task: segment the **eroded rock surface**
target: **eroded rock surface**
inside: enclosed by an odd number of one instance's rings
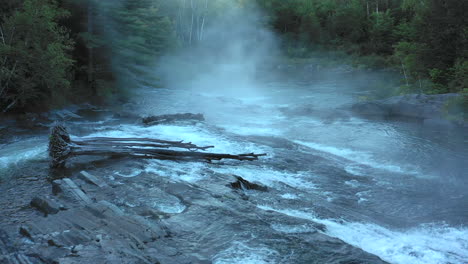
[[[268,190],[265,186],[248,182],[240,177],[235,178],[231,175],[212,174],[213,178],[208,178],[195,183],[175,181],[145,172],[131,178],[110,176],[108,166],[88,171],[72,173],[71,177],[53,181],[54,190],[32,199],[30,210],[39,212],[35,217],[28,217],[18,225],[11,225],[4,231],[0,229],[0,249],[2,253],[2,263],[209,263],[219,263],[237,256],[241,259],[253,258],[253,254],[262,254],[273,262],[285,259],[287,263],[300,263],[307,259],[309,263],[358,263],[384,263],[379,258],[346,244],[340,240],[323,234],[325,226],[257,207],[268,192],[251,191],[240,193],[231,187],[243,185],[246,190]],[[285,230],[289,230],[285,237]]]

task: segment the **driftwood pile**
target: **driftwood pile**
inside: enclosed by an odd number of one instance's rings
[[[256,160],[261,156],[266,156],[266,154],[257,154],[253,153],[243,154],[232,154],[201,152],[215,146],[208,146],[200,147],[190,142],[186,143],[182,141],[170,141],[146,138],[111,138],[105,137],[83,138],[72,140],[71,139],[65,127],[61,125],[56,125],[51,130],[49,141],[49,155],[51,159],[51,168],[58,168],[64,167],[67,159],[74,156],[89,155],[120,156],[128,156],[142,158],[169,160],[200,161],[210,162],[214,160],[231,159],[245,161],[243,160],[251,161]],[[176,149],[185,149],[183,150],[173,150]]]

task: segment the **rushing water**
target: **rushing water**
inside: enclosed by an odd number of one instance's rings
[[[145,167],[124,172],[116,171],[116,175],[136,176],[143,171],[150,172],[179,181],[196,182],[210,175],[205,172],[232,173],[251,181],[256,181],[279,191],[278,197],[267,197],[257,207],[261,210],[271,210],[295,217],[320,223],[326,226],[325,233],[378,256],[391,263],[458,263],[468,263],[468,153],[463,131],[424,127],[414,124],[396,121],[370,121],[347,115],[337,115],[335,109],[356,101],[359,96],[342,81],[328,79],[317,82],[305,82],[289,81],[268,83],[228,93],[222,89],[209,91],[186,87],[182,89],[140,89],[133,110],[145,114],[161,114],[182,112],[203,113],[206,118],[206,123],[162,125],[152,127],[123,123],[117,126],[111,121],[72,123],[72,133],[82,136],[153,137],[168,139],[181,139],[201,145],[216,145],[214,151],[236,153],[253,152],[267,152],[269,156],[260,163],[211,167],[204,163],[188,164],[165,161],[149,161]],[[0,150],[0,171],[4,174],[25,163],[46,158],[46,136],[31,135],[13,138],[3,144]],[[269,263],[275,259],[275,249],[263,247],[252,248],[240,241],[214,257],[215,263]],[[290,226],[279,223],[271,227],[285,234],[307,232],[308,226]],[[182,211],[180,204],[166,210],[174,213]],[[90,128],[82,132],[83,123]]]

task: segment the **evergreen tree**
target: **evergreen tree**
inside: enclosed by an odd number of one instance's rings
[[[0,45],[0,110],[4,112],[14,108],[42,106],[42,101],[49,105],[63,103],[70,87],[70,78],[69,74],[73,61],[69,53],[73,47],[73,43],[70,39],[66,30],[58,24],[59,20],[69,15],[67,11],[58,7],[57,2],[53,0],[25,0],[21,9],[12,12],[11,16],[5,18],[1,26]]]

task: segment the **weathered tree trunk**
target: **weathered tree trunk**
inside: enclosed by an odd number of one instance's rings
[[[367,17],[368,19],[370,14],[369,7],[369,1],[366,1],[366,9],[367,13],[366,11]]]
[[[104,137],[84,138],[72,141],[64,126],[56,125],[51,130],[49,145],[49,155],[51,159],[50,167],[55,168],[59,168],[64,167],[67,159],[72,156],[93,155],[132,156],[130,157],[169,160],[196,161],[204,161],[209,162],[216,160],[228,159],[253,161],[267,154],[256,154],[252,153],[242,154],[230,154],[220,153],[200,152],[214,147],[210,146],[200,147],[190,142],[186,143],[182,141],[172,141],[144,138],[108,138]],[[174,150],[169,148],[177,148],[186,150]]]

